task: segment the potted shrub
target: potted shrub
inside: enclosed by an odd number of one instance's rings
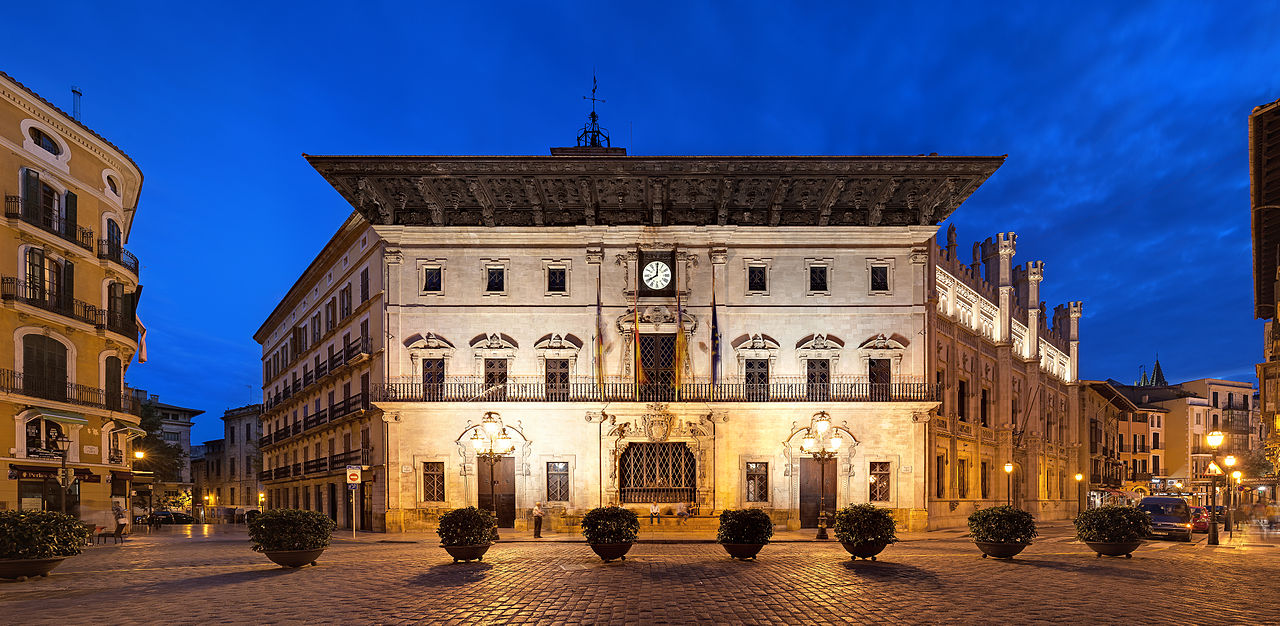
[[[1109,505],[1079,512],[1074,522],[1078,538],[1097,553],[1097,558],[1104,556],[1122,556],[1131,559],[1131,554],[1142,542],[1142,538],[1148,535],[1151,529],[1151,521],[1148,513],[1135,506],[1123,506]]]
[[[496,522],[490,510],[470,506],[448,511],[440,517],[437,533],[441,539],[441,545],[449,554],[455,562],[480,561],[493,543],[497,540]]]
[[[765,511],[755,508],[737,510],[724,510],[719,517],[720,523],[716,539],[734,559],[753,559],[772,536],[774,530],[772,520]]]
[[[0,511],[0,578],[15,579],[22,582],[33,576],[45,576],[66,558],[80,554],[93,532],[72,515],[49,511]]]
[[[581,532],[594,552],[606,562],[621,558],[625,561],[625,556],[636,539],[639,528],[638,517],[634,511],[616,506],[593,508],[583,516],[581,523]]]
[[[834,514],[833,528],[837,539],[852,556],[853,560],[858,558],[876,560],[876,556],[888,545],[897,542],[895,522],[889,510],[869,504],[848,505]]]
[[[331,533],[336,527],[335,522],[321,512],[292,509],[272,509],[260,513],[248,523],[249,537],[253,544],[252,549],[263,553],[272,561],[282,566],[296,568],[307,564],[316,565],[316,560],[330,543]]]
[[[1007,505],[975,510],[968,518],[968,527],[975,543],[983,553],[982,557],[1011,558],[1026,548],[1037,535],[1036,526],[1033,516],[1029,512]]]

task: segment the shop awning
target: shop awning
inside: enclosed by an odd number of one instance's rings
[[[26,479],[56,479],[59,471],[59,466],[26,465],[10,463],[9,479],[13,480]],[[74,467],[72,472],[80,481],[96,483],[101,482],[101,475],[95,474],[88,468]]]
[[[79,425],[84,426],[88,424],[88,420],[81,414],[65,411],[43,408],[37,408],[36,410],[44,419],[67,425]]]
[[[144,438],[148,433],[144,430],[131,424],[122,424],[119,422],[115,422],[120,426],[111,430],[112,433],[123,433],[130,438]]]
[[[112,470],[111,473],[113,481],[128,481],[132,479],[132,473],[127,471]]]

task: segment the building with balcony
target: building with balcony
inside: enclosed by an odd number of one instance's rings
[[[937,242],[937,226],[1001,165],[1002,157],[637,157],[592,141],[542,157],[307,157],[355,210],[254,335],[263,348],[263,479],[268,505],[324,510],[342,525],[390,531],[431,529],[440,511],[469,504],[495,508],[502,527],[522,526],[533,503],[543,502],[553,528],[600,504],[670,507],[685,501],[701,516],[727,508],[760,507],[789,527],[814,527],[822,498],[829,508],[869,501],[893,509],[903,526],[915,529],[961,524],[969,509],[1005,500],[1004,462],[1018,464],[1018,500],[1048,518],[1071,515],[1076,496],[1061,485],[1073,461],[1078,303],[1057,308],[1049,321],[1037,296],[1043,265],[1012,266],[1015,235],[1002,233],[969,264],[956,262],[954,235]],[[801,447],[812,418],[822,413],[848,438],[825,469]],[[496,413],[514,449],[491,466],[479,460],[471,442]],[[348,465],[363,466],[362,482],[349,492],[341,472]]]
[[[1276,288],[1280,273],[1277,268],[1280,263],[1280,99],[1254,108],[1248,118],[1251,229],[1252,233],[1255,318],[1266,320],[1263,331],[1263,361],[1256,366],[1260,394],[1259,401],[1261,428],[1273,466],[1280,468],[1280,314],[1277,305],[1280,300],[1280,291]]]
[[[0,190],[4,197],[4,222],[0,227],[1,249],[10,251],[0,260],[0,354],[13,354],[12,362],[0,365],[0,410],[13,418],[11,426],[0,430],[0,509],[59,509],[57,439],[69,438],[67,460],[75,478],[67,497],[68,511],[90,522],[113,526],[112,503],[125,504],[131,481],[131,441],[140,436],[137,399],[124,385],[125,372],[139,350],[136,320],[139,268],[137,260],[125,250],[143,182],[140,169],[123,151],[80,122],[7,75],[0,73],[0,171],[6,172]]]
[[[151,487],[155,504],[162,506],[171,506],[174,502],[185,501],[192,492],[193,482],[190,461],[193,456],[190,434],[194,419],[205,411],[160,402],[159,396],[154,394],[147,395],[143,392],[146,399],[141,403],[151,408],[160,419],[160,425],[157,434],[165,443],[179,447],[183,453],[179,461],[178,474],[174,480],[161,480],[157,477]]]
[[[1120,449],[1123,440],[1121,424],[1129,422],[1138,409],[1111,381],[1086,381],[1079,389],[1081,410],[1080,419],[1081,428],[1088,430],[1087,446],[1081,445],[1078,453],[1081,461],[1083,479],[1088,481],[1085,487],[1088,506],[1092,508],[1106,504],[1125,503],[1129,498],[1123,489],[1126,478],[1126,468]]]

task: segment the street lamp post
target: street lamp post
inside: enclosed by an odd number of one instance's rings
[[[1011,506],[1012,500],[1012,473],[1014,470],[1014,465],[1012,462],[1008,462],[1002,466],[1007,476],[1007,505]]]
[[[810,454],[819,466],[820,472],[818,529],[815,539],[822,540],[828,539],[825,499],[825,467],[828,461],[837,456],[846,436],[853,440],[852,434],[842,427],[832,425],[830,415],[823,410],[813,415],[810,424],[803,436],[801,448],[803,452]]]
[[[1210,513],[1209,536],[1207,540],[1207,545],[1219,545],[1219,539],[1217,525],[1217,515],[1216,511],[1217,501],[1217,478],[1214,474],[1211,479],[1210,490]],[[1216,466],[1218,461],[1217,456],[1217,451],[1225,436],[1221,431],[1214,431],[1207,434],[1205,437],[1206,442],[1213,451],[1211,461]]]
[[[490,411],[485,413],[481,421],[480,427],[475,429],[470,440],[474,448],[478,460],[486,461],[490,469],[489,481],[490,505],[494,520],[494,533],[497,540],[497,513],[495,487],[496,481],[494,476],[496,465],[500,459],[513,452],[515,447],[514,442],[508,433],[498,413]]]
[[[1224,479],[1227,489],[1227,507],[1229,536],[1233,538],[1234,526],[1236,525],[1235,514],[1235,510],[1238,504],[1237,499],[1238,489],[1232,488],[1230,479]],[[1242,474],[1239,470],[1231,471],[1230,477],[1234,479],[1238,483]],[[1226,460],[1228,467],[1232,467],[1236,464],[1236,460],[1233,456],[1229,456]]]
[[[60,510],[64,515],[66,512],[66,500],[67,492],[72,482],[71,478],[68,472],[67,461],[70,448],[72,441],[64,434],[60,434],[54,439],[54,443],[61,457],[61,464],[58,483],[60,487]]]
[[[1078,513],[1086,508],[1085,495],[1083,479],[1083,473],[1077,473],[1073,476],[1077,482],[1078,488]]]

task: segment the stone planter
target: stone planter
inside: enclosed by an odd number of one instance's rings
[[[1132,552],[1142,544],[1141,540],[1126,542],[1099,542],[1085,541],[1086,545],[1096,552],[1096,558],[1100,558],[1104,556],[1131,558]]]
[[[491,546],[491,544],[457,545],[442,545],[442,546],[454,560],[454,563],[474,561],[482,561],[484,555]]]
[[[324,548],[308,550],[268,551],[262,551],[271,561],[284,567],[294,568],[298,568],[308,564],[313,566],[316,565],[316,559],[324,552]]]
[[[727,551],[731,558],[743,560],[754,560],[759,552],[765,544],[761,543],[757,544],[739,544],[721,543],[722,547]]]
[[[1030,543],[1016,543],[988,542],[974,541],[978,548],[983,552],[982,558],[991,557],[1005,559],[1011,559],[1025,549]]]
[[[876,560],[876,555],[883,551],[888,544],[886,543],[865,543],[857,544],[842,542],[843,547],[852,555],[851,559],[855,560],[859,558],[864,559]]]
[[[67,556],[41,559],[0,559],[0,578],[7,579],[15,579],[20,582],[36,576],[47,577],[50,571],[59,565]]]
[[[633,545],[630,541],[626,543],[598,544],[589,544],[591,548],[603,561],[608,562],[618,559],[625,560],[625,555]]]

